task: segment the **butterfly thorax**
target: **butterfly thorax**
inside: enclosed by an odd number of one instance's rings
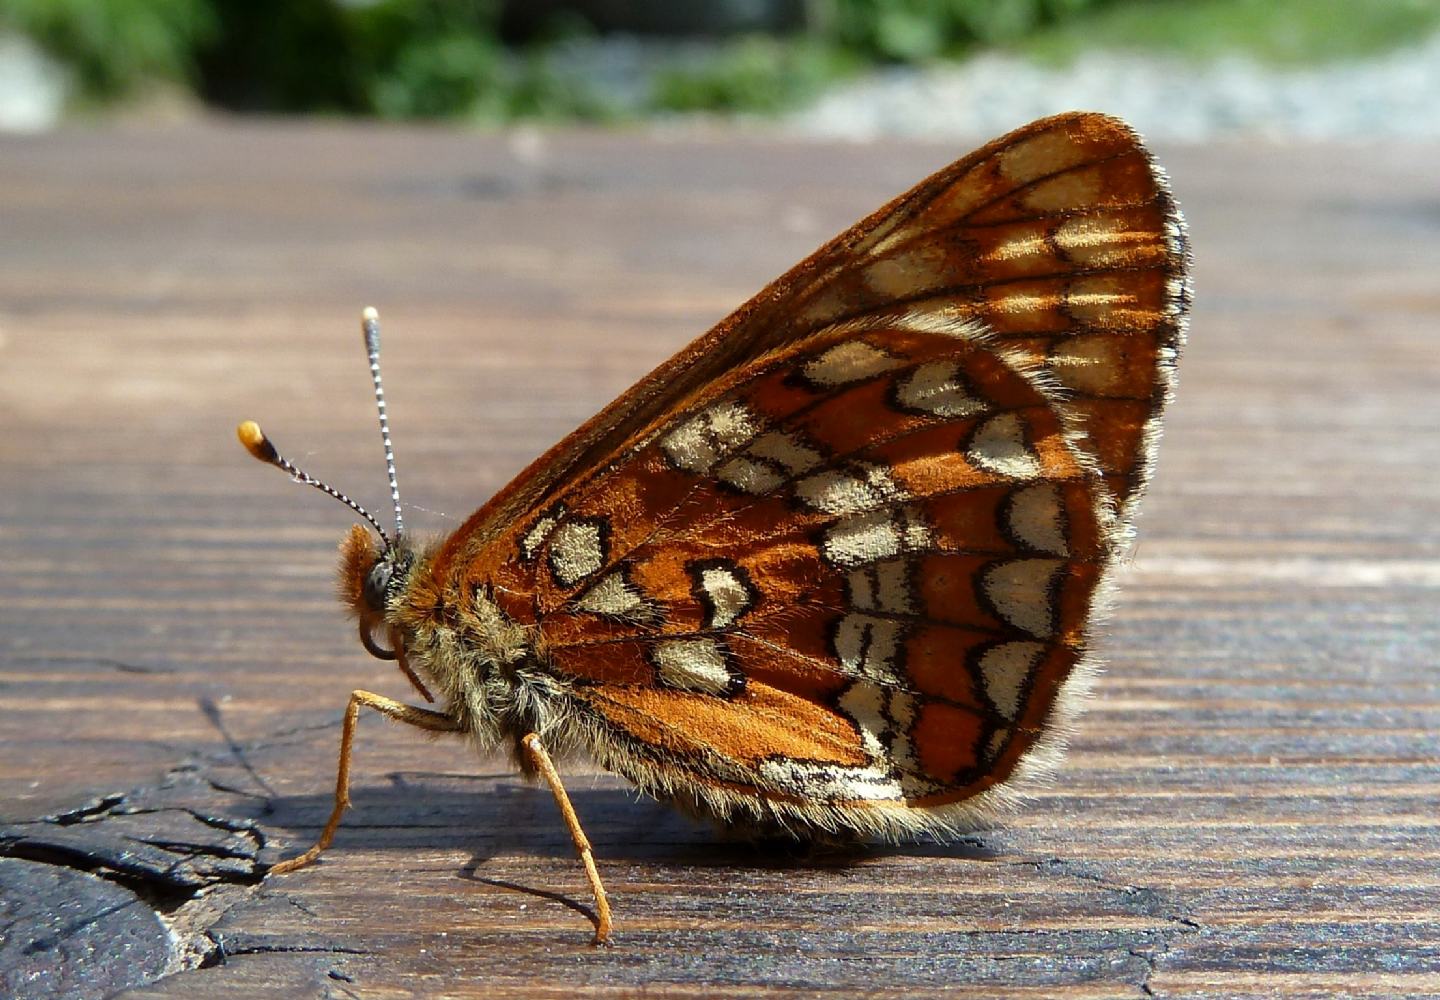
[[[415,672],[459,725],[486,749],[532,732],[556,734],[560,742],[571,742],[555,732],[567,715],[567,686],[546,668],[536,646],[534,629],[511,619],[498,607],[485,586],[449,580],[434,571],[439,544],[417,546],[403,538],[385,552],[376,551],[367,534],[351,535],[342,547],[341,596],[365,625],[384,632],[404,666]]]

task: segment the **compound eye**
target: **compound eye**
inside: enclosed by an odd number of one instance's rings
[[[387,600],[387,593],[393,573],[393,568],[388,562],[379,562],[371,570],[366,578],[363,589],[363,596],[369,608],[378,613],[383,613]]]

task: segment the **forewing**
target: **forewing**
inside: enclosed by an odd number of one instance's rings
[[[1061,405],[1081,430],[1126,518],[1149,476],[1161,410],[1169,397],[1188,304],[1188,254],[1182,221],[1158,169],[1132,130],[1117,119],[1090,113],[1071,113],[1031,123],[943,169],[817,250],[550,450],[471,518],[454,537],[448,558],[471,558],[512,523],[545,506],[573,477],[621,456],[633,440],[729,370],[766,352],[784,348],[837,321],[873,319],[899,311],[937,321],[976,321],[1034,362],[1067,392]]]
[[[689,796],[714,812],[887,834],[945,827],[976,814],[980,794],[1003,784],[1050,739],[1063,711],[1061,692],[1083,660],[1097,586],[1115,546],[1116,531],[1101,473],[1072,442],[1073,430],[1040,379],[972,324],[940,325],[913,317],[839,324],[739,367],[605,467],[575,480],[471,568],[459,591],[485,590],[512,619],[535,624],[535,647],[568,688],[602,761],[653,792]]]
[[[1171,395],[1189,301],[1189,254],[1183,222],[1159,169],[1128,125],[1099,115],[1067,115],[1027,127],[931,178],[882,216],[806,290],[800,312],[804,324],[819,324],[902,309],[909,315],[977,320],[1006,346],[1034,360],[1064,393],[1059,404],[1086,434],[1085,448],[1092,452],[1127,519],[1149,478],[1162,409]]]

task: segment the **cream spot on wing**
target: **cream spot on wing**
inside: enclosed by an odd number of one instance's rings
[[[952,297],[937,297],[907,304],[902,314],[885,320],[885,325],[898,329],[924,333],[930,333],[962,340],[973,340],[984,337],[993,332],[985,323],[976,318],[971,307],[958,305]]]
[[[938,247],[922,247],[877,260],[863,270],[863,280],[870,290],[886,298],[906,298],[920,294],[928,290],[942,287],[945,283],[945,258],[943,249]]]
[[[1136,261],[1140,255],[1155,261],[1159,248],[1155,233],[1130,228],[1128,221],[1111,216],[1093,215],[1076,215],[1061,223],[1055,230],[1053,240],[1071,261],[1085,266],[1098,268],[1122,265]]]
[[[759,430],[756,419],[744,406],[733,401],[723,401],[686,421],[661,439],[661,447],[671,462],[679,468],[699,474],[708,473],[723,458],[735,450]]]
[[[834,514],[848,514],[859,513],[906,496],[884,467],[856,462],[849,470],[827,470],[801,480],[796,486],[796,495],[805,503],[814,509]]]
[[[824,542],[825,554],[830,561],[841,566],[854,566],[895,556],[901,552],[901,541],[895,526],[891,524],[888,511],[877,511],[870,514],[845,520],[827,530]]]
[[[798,317],[803,323],[812,324],[830,321],[841,315],[847,310],[848,305],[838,285],[832,285],[817,293],[811,300],[804,305]]]
[[[758,429],[754,416],[741,404],[731,401],[726,401],[711,407],[706,414],[711,431],[723,451],[729,452],[757,433]]]
[[[605,545],[601,520],[572,520],[561,524],[551,535],[549,557],[552,575],[561,586],[568,587],[601,568],[605,559]]]
[[[1012,721],[1016,719],[1025,685],[1046,649],[1040,642],[1014,641],[988,648],[981,657],[978,664],[986,694],[1005,718]]]
[[[993,313],[1003,315],[1011,328],[1023,328],[1045,329],[1050,325],[1060,303],[1056,295],[1048,294],[1010,292],[991,299],[986,306]]]
[[[802,370],[804,377],[814,385],[827,388],[840,386],[866,379],[897,367],[901,362],[864,341],[854,340],[835,345],[803,365]]]
[[[1008,237],[986,249],[980,259],[992,265],[1003,265],[1005,274],[1038,273],[1042,268],[1053,269],[1055,262],[1054,253],[1049,244],[1043,222],[1036,222],[1028,225],[1012,224]]]
[[[1094,167],[1082,167],[1038,182],[1021,196],[1025,207],[1037,213],[1051,212],[1078,209],[1095,204],[1101,197],[1104,179],[1102,171]]]
[[[524,560],[528,561],[534,558],[536,553],[544,544],[564,513],[565,508],[561,507],[542,516],[521,539],[521,553]]]
[[[1037,477],[1042,470],[1042,463],[1039,457],[1030,447],[1025,438],[1025,426],[1019,415],[1012,411],[995,415],[984,422],[972,436],[965,453],[968,461],[979,468],[1014,479],[1027,479]]]
[[[1005,508],[1006,523],[1011,535],[1029,547],[1055,555],[1066,556],[1069,551],[1065,533],[1065,519],[1062,511],[1059,487],[1052,483],[1040,483],[1019,490],[1012,494]]]
[[[1038,638],[1050,638],[1056,628],[1056,610],[1054,601],[1053,586],[1066,564],[1060,559],[1018,559],[995,564],[986,569],[982,576],[982,586],[985,596],[1000,616],[1012,625]]]
[[[1088,155],[1085,148],[1074,142],[1064,130],[1054,128],[1016,143],[1003,150],[998,157],[999,173],[1010,181],[1020,184],[1079,165],[1085,161]]]
[[[1047,364],[1064,385],[1090,394],[1105,395],[1123,387],[1126,364],[1126,349],[1129,344],[1128,338],[1113,334],[1088,334],[1070,338],[1056,347],[1048,357]]]
[[[932,533],[917,512],[909,508],[888,508],[848,517],[827,529],[822,543],[824,555],[833,563],[844,569],[893,557],[903,553],[923,550],[933,546]]]
[[[903,561],[892,561],[879,564],[873,568],[878,584],[878,600],[879,610],[889,613],[911,614],[916,611],[914,596],[912,591],[909,564]]]
[[[649,609],[638,589],[625,580],[622,572],[617,569],[606,574],[594,583],[575,603],[575,607],[582,611],[615,617],[628,618],[648,615]]]
[[[718,457],[708,437],[704,414],[686,421],[662,439],[661,446],[672,463],[682,469],[697,473],[705,473],[712,467]]]
[[[847,578],[847,601],[852,609],[862,611],[878,610],[876,603],[876,581],[871,568],[864,568],[850,572]]]
[[[834,641],[835,654],[848,673],[893,681],[898,675],[896,663],[901,635],[900,624],[894,621],[862,614],[848,614],[836,626]]]
[[[952,419],[971,416],[987,410],[988,403],[971,395],[960,376],[958,365],[952,362],[933,361],[922,365],[899,380],[896,385],[896,399],[903,408]]]
[[[742,454],[728,460],[717,470],[716,475],[721,481],[734,488],[752,495],[763,495],[772,492],[786,481],[773,467],[756,461]]]
[[[1080,277],[1071,281],[1065,299],[1065,310],[1076,320],[1096,327],[1113,327],[1131,322],[1139,304],[1135,291],[1127,285],[1131,280],[1128,275],[1110,273]]]
[[[776,463],[792,475],[803,473],[821,464],[824,459],[822,454],[804,443],[794,434],[772,430],[760,436],[746,451],[755,457]]]
[[[752,590],[734,569],[724,566],[708,566],[700,571],[699,584],[708,601],[707,628],[728,628],[752,607],[755,601],[755,595]]]
[[[888,702],[884,689],[872,684],[858,682],[850,686],[838,700],[838,707],[853,719],[859,728],[861,741],[867,755],[873,759],[887,757],[885,742],[886,733],[889,723],[885,716]]]
[[[937,789],[935,784],[924,779],[924,770],[917,759],[913,742],[910,735],[919,710],[919,703],[913,694],[902,690],[894,690],[890,697],[889,715],[894,721],[896,729],[891,741],[891,756],[896,766],[902,773],[902,778],[907,794],[913,795]]]
[[[771,758],[761,761],[759,768],[761,777],[767,784],[791,795],[799,795],[809,799],[830,802],[896,800],[903,798],[902,788],[886,771],[876,767],[854,768],[781,758]]]
[[[998,243],[984,253],[984,259],[1008,262],[1012,263],[1025,260],[1045,260],[1053,263],[1054,256],[1042,221],[1025,226],[1018,224],[1012,224],[1009,236]]]
[[[908,507],[897,510],[897,524],[902,546],[907,553],[927,549],[933,546],[933,538],[930,528],[923,520],[917,510]]]
[[[902,614],[913,614],[916,610],[910,575],[910,566],[904,559],[882,562],[852,571],[848,574],[847,581],[849,603],[854,610]]]
[[[710,694],[724,694],[731,688],[733,677],[726,664],[724,652],[716,641],[706,638],[662,641],[656,644],[653,654],[661,679],[670,687]]]

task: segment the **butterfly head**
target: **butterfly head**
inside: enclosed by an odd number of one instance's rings
[[[359,622],[361,642],[370,653],[382,659],[393,659],[400,644],[400,635],[391,625],[388,614],[391,603],[402,590],[414,559],[408,545],[399,541],[383,548],[371,532],[361,525],[355,525],[341,542],[338,589],[341,602]],[[387,640],[389,649],[380,644],[381,637]]]
[[[340,599],[359,621],[359,635],[364,648],[378,658],[397,661],[400,670],[429,702],[435,700],[406,661],[402,630],[392,621],[391,611],[415,564],[415,552],[403,533],[403,521],[383,390],[380,378],[378,316],[374,309],[365,309],[362,324],[378,408],[388,476],[395,513],[395,527],[393,537],[368,510],[344,494],[304,472],[282,455],[255,421],[243,421],[236,430],[241,443],[254,458],[287,472],[295,482],[313,487],[344,503],[368,522],[372,531],[361,525],[354,526],[342,542],[339,581]]]

